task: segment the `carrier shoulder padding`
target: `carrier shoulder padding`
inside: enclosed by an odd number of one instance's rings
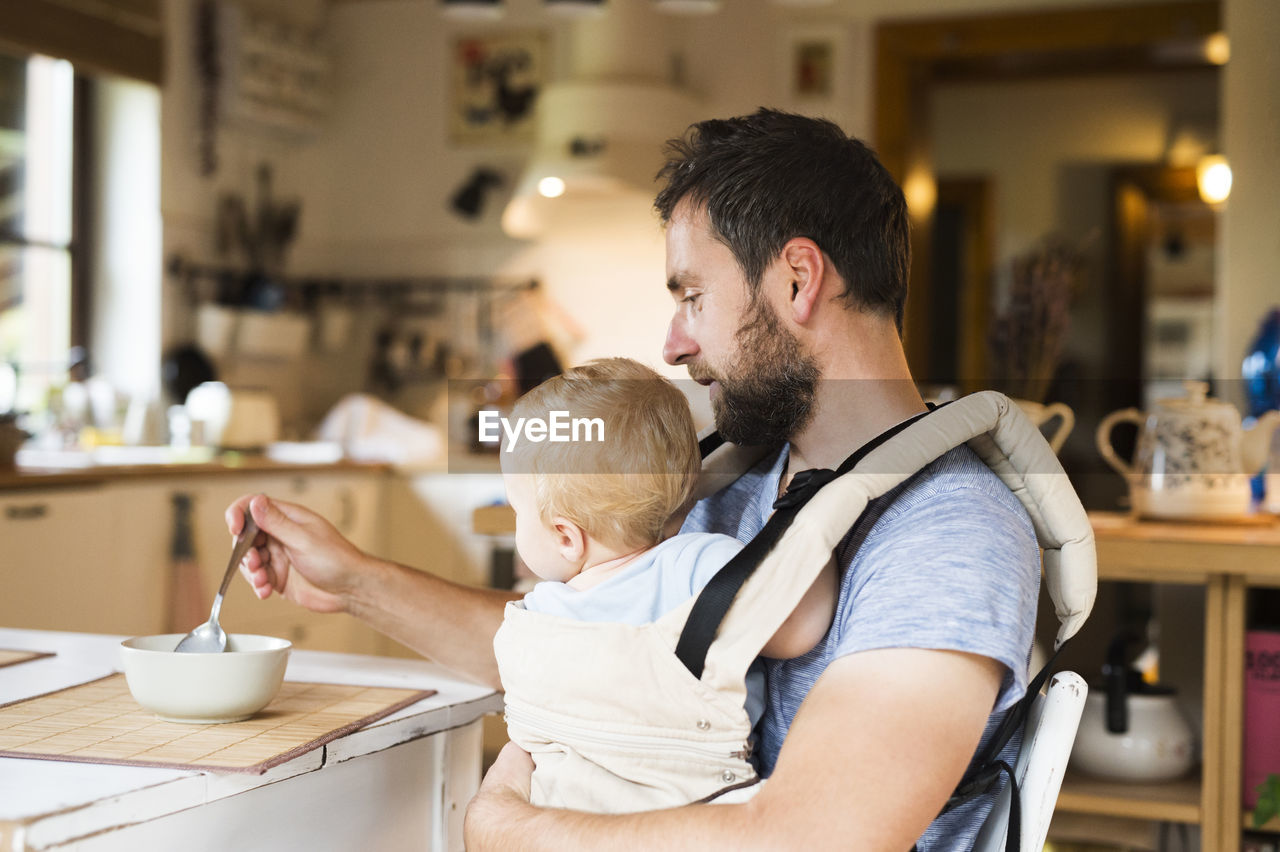
[[[930,413],[866,455],[851,472],[823,487],[796,519],[797,529],[780,541],[766,560],[784,559],[789,537],[814,524],[839,524],[841,537],[853,524],[838,505],[858,498],[873,499],[890,491],[953,448],[966,443],[1009,488],[1027,510],[1044,553],[1044,581],[1060,623],[1055,648],[1078,631],[1090,613],[1096,593],[1097,569],[1093,531],[1086,513],[1058,459],[1038,429],[1009,398],[995,391],[983,391],[958,399]],[[762,450],[725,444],[713,452],[704,463],[709,485],[721,486],[746,470],[764,454]]]

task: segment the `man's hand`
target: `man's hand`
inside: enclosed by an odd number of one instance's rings
[[[530,755],[513,742],[507,742],[484,778],[478,792],[468,807],[464,822],[464,841],[467,849],[480,850],[490,846],[487,829],[497,826],[509,826],[520,819],[520,815],[530,813],[532,809],[529,804],[532,773],[535,766]]]
[[[483,780],[479,795],[490,793],[526,802],[530,801],[531,791],[531,776],[534,770],[534,762],[529,754],[513,742],[508,742],[503,748]]]
[[[498,688],[500,684],[492,644],[507,602],[519,596],[511,592],[465,586],[363,553],[320,516],[303,506],[249,494],[230,504],[224,517],[233,536],[242,530],[246,511],[252,514],[261,531],[240,569],[260,599],[276,593],[314,612],[344,612],[360,619],[373,628],[466,677]]]
[[[250,512],[261,530],[255,543],[241,564],[241,571],[261,600],[275,592],[314,612],[339,612],[345,610],[344,595],[358,578],[358,565],[365,555],[347,540],[326,520],[305,507],[259,495],[249,495],[237,499],[225,512],[228,528],[234,536],[242,530],[245,510]]]

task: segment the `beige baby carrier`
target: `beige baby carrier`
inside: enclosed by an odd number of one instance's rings
[[[967,443],[1019,498],[1030,515],[1043,551],[1044,577],[1059,620],[1058,646],[1080,629],[1092,605],[1097,579],[1092,531],[1084,511],[1056,457],[1031,422],[1004,395],[984,391],[940,407],[881,436],[838,470],[798,473],[761,535],[719,572],[702,593],[649,625],[585,622],[526,611],[519,602],[510,603],[494,644],[505,692],[509,737],[533,756],[532,801],[538,805],[608,813],[642,811],[713,799],[724,801],[741,799],[758,780],[749,757],[750,722],[744,707],[746,670],[793,609],[871,500],[886,493],[954,447]],[[703,492],[709,493],[741,473],[758,456],[726,444],[704,460]],[[789,526],[775,523],[783,514],[793,516]],[[730,575],[746,574],[739,590]]]

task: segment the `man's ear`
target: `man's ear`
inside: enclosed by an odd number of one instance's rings
[[[586,537],[582,528],[577,524],[561,516],[551,518],[551,528],[556,537],[556,544],[560,554],[566,561],[575,564],[580,563],[585,555]]]
[[[826,272],[826,259],[818,245],[809,238],[797,237],[788,241],[782,249],[781,258],[785,265],[785,271],[790,277],[789,303],[793,319],[800,324],[807,323],[818,300]]]

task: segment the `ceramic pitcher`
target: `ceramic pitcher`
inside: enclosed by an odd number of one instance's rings
[[[1059,402],[1044,404],[1022,399],[1013,400],[1036,427],[1046,432],[1045,437],[1054,453],[1058,452],[1074,427],[1075,417],[1073,410],[1065,403]],[[1045,431],[1045,425],[1057,420],[1056,425]]]
[[[1251,507],[1250,477],[1262,470],[1271,436],[1280,420],[1280,412],[1268,412],[1249,430],[1243,429],[1239,412],[1230,404],[1208,398],[1208,386],[1205,382],[1187,381],[1185,397],[1160,399],[1149,413],[1132,408],[1114,412],[1102,420],[1096,434],[1096,444],[1104,459],[1128,481],[1134,513],[1151,518],[1208,520],[1238,518],[1248,514]],[[1110,436],[1116,424],[1130,422],[1139,428],[1138,444],[1132,461],[1121,460],[1113,449]]]

